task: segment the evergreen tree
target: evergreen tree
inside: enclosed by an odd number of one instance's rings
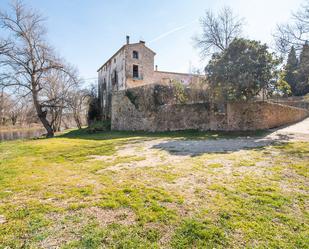
[[[305,94],[309,93],[309,45],[307,41],[304,45],[300,55],[298,69],[298,73],[297,71],[298,78],[297,76],[298,83],[296,89],[296,95],[307,95]]]
[[[234,39],[232,43],[224,51],[219,54],[215,54],[209,62],[205,69],[211,87],[218,97],[222,97],[228,100],[241,100],[239,99],[249,100],[260,94],[263,89],[267,89],[273,81],[276,75],[276,69],[279,63],[272,53],[269,52],[267,46],[257,41],[244,39]]]
[[[288,55],[287,63],[285,69],[285,74],[284,81],[285,81],[290,85],[292,94],[295,95],[297,92],[297,75],[298,59],[297,59],[295,50],[294,46],[292,46]]]

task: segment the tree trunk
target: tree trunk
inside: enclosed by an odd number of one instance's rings
[[[82,127],[80,118],[78,113],[74,111],[74,115],[73,113],[74,119],[78,128],[79,129],[83,128]]]
[[[46,137],[49,138],[53,137],[54,136],[54,132],[51,126],[46,118],[47,114],[46,112],[42,111],[41,105],[39,103],[38,98],[38,94],[36,90],[33,90],[32,93],[34,105],[37,112],[38,117],[42,123],[47,132]]]
[[[63,113],[63,109],[61,106],[61,109],[59,111],[57,123],[57,131],[60,132],[61,131],[62,119]],[[63,104],[62,105],[63,107]]]
[[[17,115],[14,115],[14,113],[11,117],[11,121],[13,126],[15,126],[17,122]]]

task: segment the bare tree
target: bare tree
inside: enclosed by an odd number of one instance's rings
[[[77,71],[72,67],[67,67],[65,72],[60,70],[51,70],[48,72],[43,80],[46,81],[44,85],[43,83],[42,95],[45,99],[40,104],[49,110],[49,120],[54,132],[60,131],[63,114],[65,109],[69,108],[69,100],[71,93],[77,91],[79,82]]]
[[[232,10],[228,7],[224,7],[216,16],[211,10],[206,11],[205,16],[200,19],[200,22],[202,30],[202,34],[195,38],[196,45],[201,51],[201,56],[206,57],[210,55],[215,52],[222,51],[228,47],[233,40],[241,35],[243,26],[245,21],[233,14]]]
[[[292,13],[291,21],[287,24],[282,24],[277,26],[277,29],[274,35],[275,40],[278,51],[286,55],[290,50],[293,45],[296,50],[301,50],[306,41],[308,41],[309,37],[309,1],[307,0],[303,6],[296,13]]]
[[[19,0],[11,5],[11,13],[8,13],[0,11],[0,26],[6,31],[8,35],[1,43],[5,45],[0,54],[1,78],[0,84],[5,87],[14,88],[17,92],[21,93],[25,96],[31,94],[37,115],[47,132],[47,137],[52,137],[54,133],[51,122],[47,119],[48,113],[48,109],[46,105],[46,99],[43,95],[43,90],[48,82],[47,75],[53,70],[64,70],[64,66],[54,54],[53,50],[47,43],[45,39],[46,33],[43,23],[44,19],[37,11],[31,9],[27,9]]]
[[[69,110],[72,112],[75,123],[78,128],[81,129],[83,124],[83,120],[86,116],[90,95],[88,91],[86,90],[80,90],[76,89],[75,91],[71,91],[70,94],[68,101]]]
[[[6,93],[5,94],[2,88],[0,95],[0,126],[4,126],[9,118],[9,113],[11,101],[9,97]]]
[[[23,112],[24,106],[22,105],[20,100],[14,98],[8,94],[2,91],[0,95],[0,121],[1,119],[0,125],[11,125],[15,126],[19,120]]]

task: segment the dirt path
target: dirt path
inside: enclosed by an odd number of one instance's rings
[[[309,118],[308,118],[300,122],[286,127],[275,130],[270,130],[271,133],[263,137],[242,137],[230,139],[204,140],[176,140],[162,141],[152,147],[154,148],[167,151],[171,154],[182,155],[188,155],[193,156],[205,153],[236,151],[269,145],[275,143],[294,141],[309,141]]]
[[[123,163],[121,162],[102,170],[103,172],[106,170],[118,170],[134,168],[155,167],[159,165],[165,165],[174,164],[186,160],[190,160],[190,158],[201,155],[205,153],[222,153],[233,152],[256,148],[278,143],[293,141],[309,141],[309,117],[299,123],[275,130],[271,130],[268,134],[262,137],[241,137],[221,139],[208,139],[204,140],[192,139],[181,139],[177,138],[165,139],[166,138],[153,139],[146,141],[142,140],[135,143],[122,146],[118,148],[118,156],[129,158],[138,155],[141,160]],[[113,156],[94,156],[93,159],[98,160],[113,160]]]
[[[279,129],[270,134],[269,137],[273,139],[279,139],[277,138],[285,139],[291,141],[309,141],[309,118],[306,118],[306,119],[302,121],[292,125],[288,126],[284,128]]]
[[[230,139],[204,140],[175,140],[161,141],[151,148],[162,150],[166,150],[171,154],[182,155],[186,155],[193,156],[205,153],[236,151],[269,145],[275,143],[287,142],[292,141],[309,141],[309,117],[307,119],[292,125],[274,130],[270,130],[271,133],[263,137],[242,137]]]

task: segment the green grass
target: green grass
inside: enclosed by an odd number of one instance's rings
[[[63,134],[62,137],[68,138],[87,139],[99,140],[106,139],[132,138],[145,138],[143,139],[151,138],[149,139],[156,138],[170,138],[193,139],[215,139],[224,138],[247,137],[249,136],[256,137],[265,135],[269,132],[265,130],[250,131],[218,132],[209,131],[205,132],[196,130],[170,131],[166,132],[155,132],[133,131],[135,132],[129,131],[116,131],[104,132],[92,133],[87,129],[72,130]]]
[[[309,142],[296,142],[226,153],[205,153],[194,157],[170,155],[168,151],[152,151],[143,147],[144,143],[157,139],[215,139],[249,135],[190,131],[165,133],[115,132],[88,133],[84,130],[78,131],[74,130],[51,139],[20,140],[0,143],[0,222],[5,218],[4,222],[0,223],[0,248],[48,248],[52,246],[63,248],[308,248],[309,243],[308,182],[309,154]],[[123,155],[123,148],[129,149],[129,153]]]

